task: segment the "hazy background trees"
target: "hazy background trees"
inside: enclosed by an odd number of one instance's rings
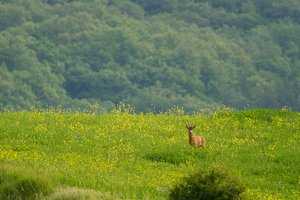
[[[121,101],[133,105],[139,111],[160,111],[176,105],[191,111],[222,104],[240,109],[257,107],[274,108],[287,106],[300,111],[300,2],[296,0],[269,0],[265,1],[253,0],[183,0],[123,0],[93,0],[89,1],[77,0],[0,0],[0,107],[8,107],[16,109],[26,109],[60,105],[67,108],[88,108],[90,104],[97,102],[106,109]]]

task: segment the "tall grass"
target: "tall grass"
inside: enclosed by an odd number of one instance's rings
[[[92,199],[98,195],[104,198],[155,199],[167,199],[171,188],[180,180],[192,172],[201,169],[208,169],[218,166],[226,167],[230,172],[239,175],[246,188],[245,197],[256,199],[295,199],[299,198],[300,128],[300,117],[299,113],[283,110],[222,111],[206,115],[198,114],[188,115],[179,109],[173,109],[166,113],[157,114],[147,113],[136,114],[130,109],[123,107],[115,110],[111,113],[101,115],[90,113],[74,113],[57,110],[23,112],[0,112],[0,165],[19,166],[25,171],[39,175],[50,177],[56,184],[57,191],[47,198],[54,199],[67,199],[74,195]],[[185,123],[195,123],[197,127],[194,134],[206,136],[207,146],[203,149],[192,148],[188,143],[188,136],[185,127]],[[87,197],[85,191],[94,191]]]
[[[44,178],[38,176],[33,173],[29,174],[19,169],[12,167],[4,166],[0,166],[0,199],[11,200],[26,200],[37,199],[49,194],[53,192],[53,185],[48,179]]]

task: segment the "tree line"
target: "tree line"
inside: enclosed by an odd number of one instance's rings
[[[0,107],[16,109],[42,108],[48,106],[61,106],[73,109],[82,109],[89,108],[91,104],[99,103],[103,109],[109,109],[120,102],[124,102],[135,107],[137,111],[161,111],[176,105],[190,111],[220,105],[225,105],[239,109],[248,108],[279,108],[285,106],[300,111],[300,2],[296,0],[246,0],[126,0],[122,1],[114,0],[0,0]]]

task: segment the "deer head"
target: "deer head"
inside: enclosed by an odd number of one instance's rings
[[[195,125],[187,125],[186,123],[186,128],[187,128],[189,133],[192,134],[192,133],[196,127]]]

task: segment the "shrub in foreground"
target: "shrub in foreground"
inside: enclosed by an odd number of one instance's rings
[[[178,200],[205,199],[214,200],[219,199],[217,200],[242,199],[242,194],[245,190],[245,188],[238,179],[230,176],[225,169],[221,168],[215,168],[209,171],[199,171],[184,178],[172,189],[169,196],[171,200]]]

